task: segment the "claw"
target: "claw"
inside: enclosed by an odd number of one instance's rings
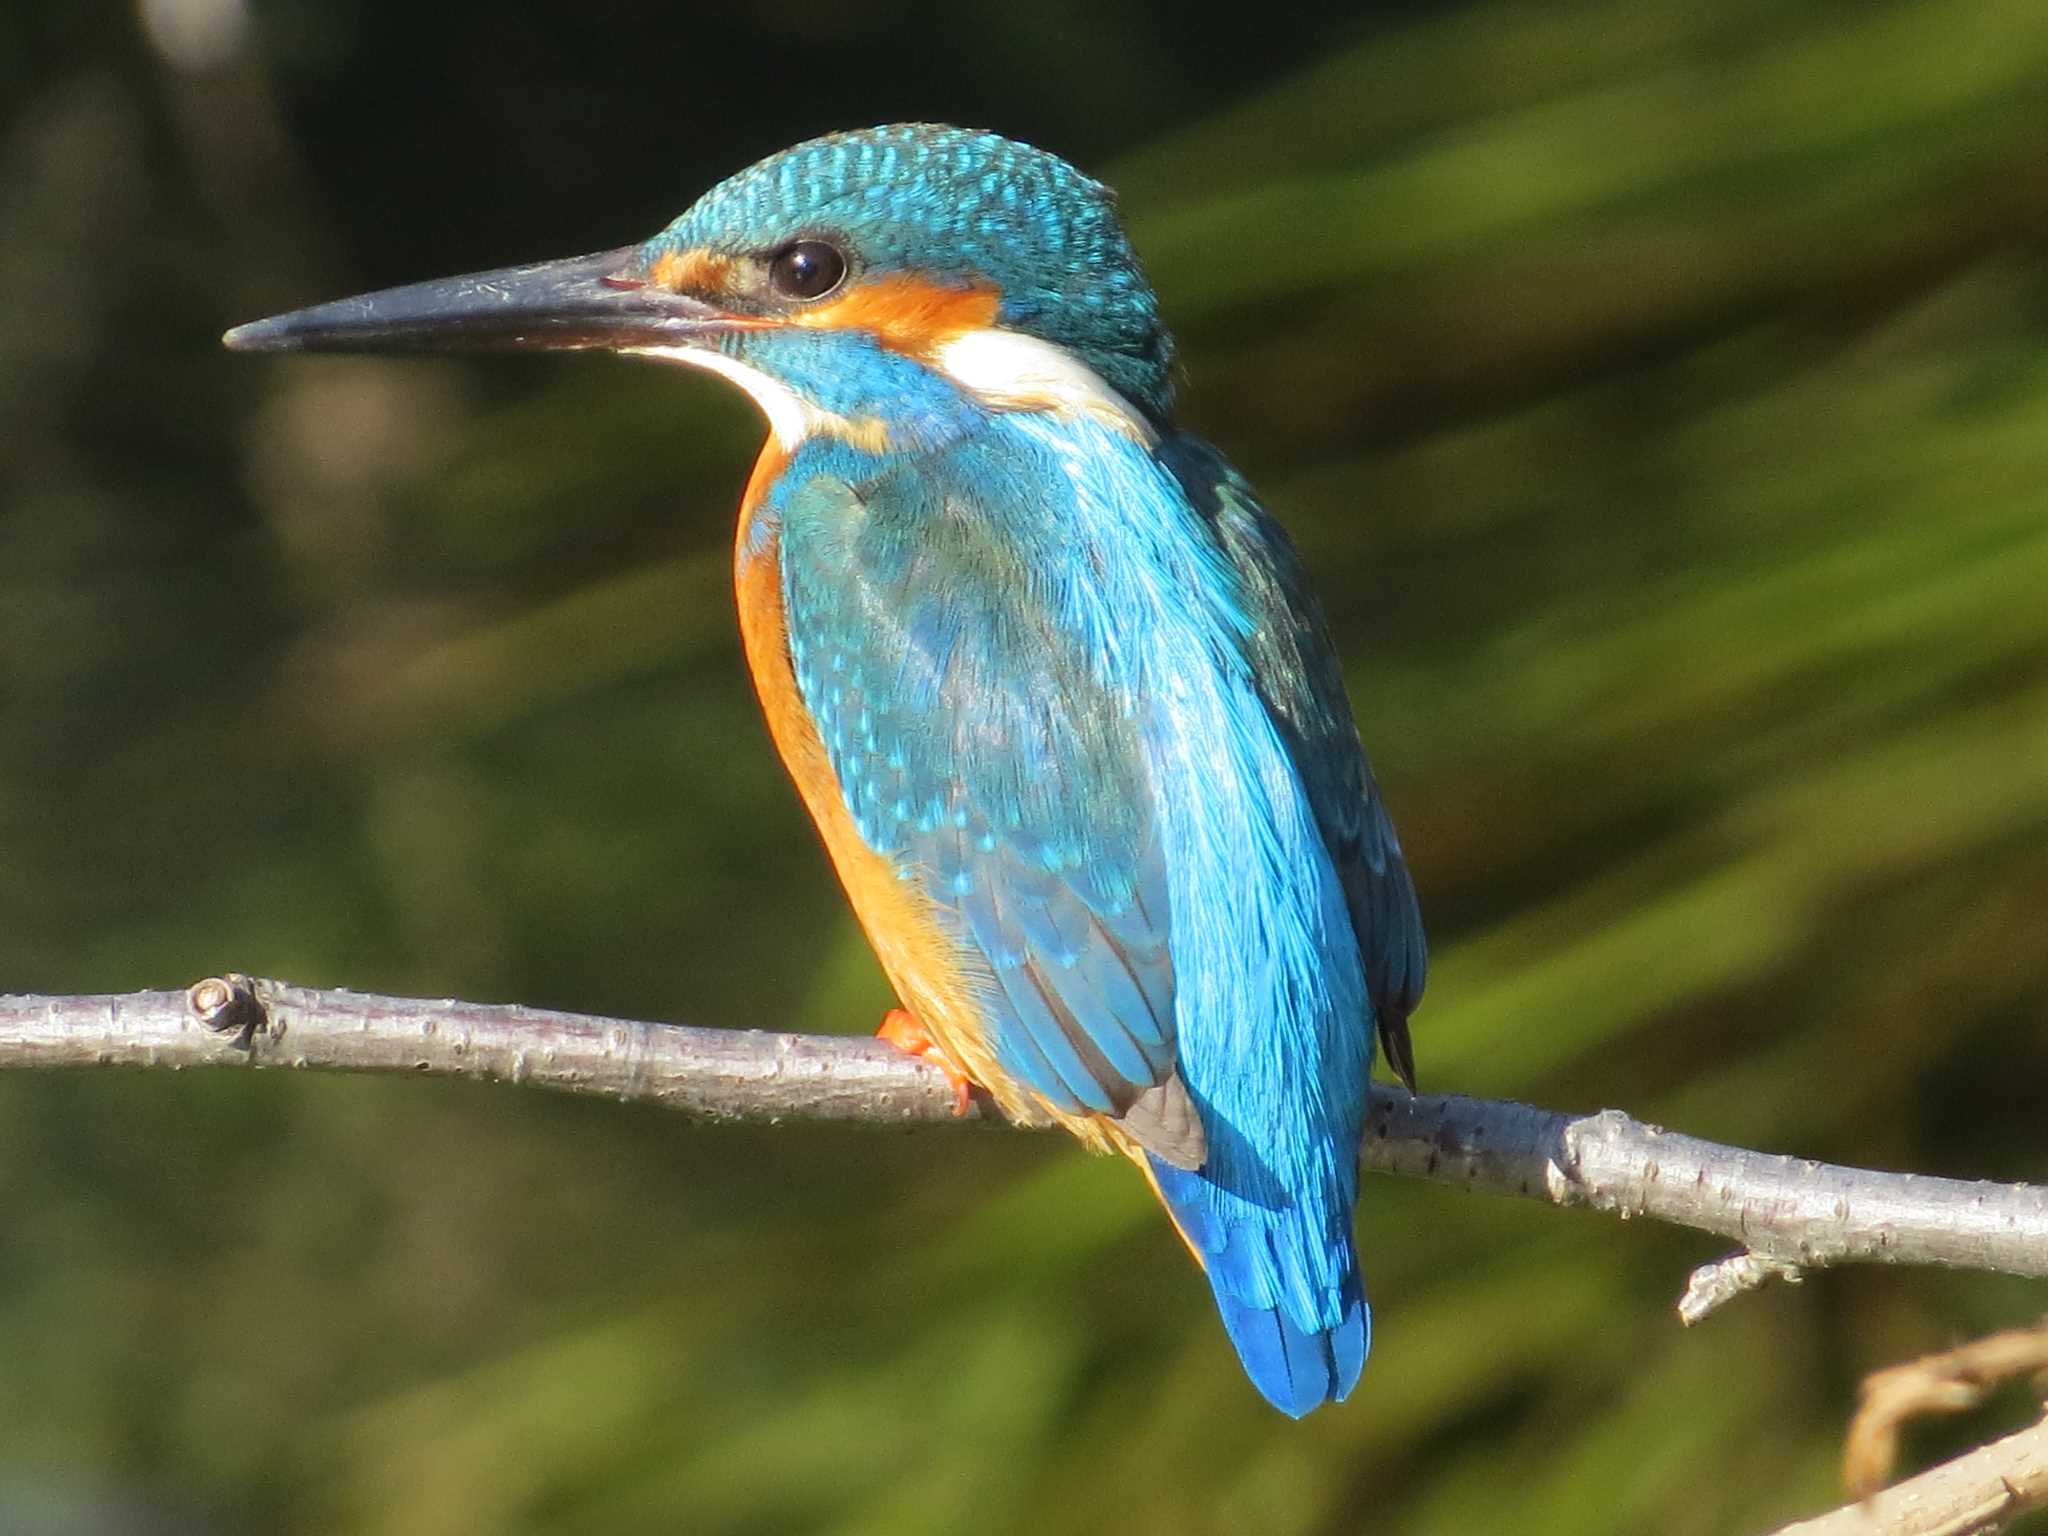
[[[904,1008],[888,1010],[876,1031],[876,1036],[900,1051],[927,1061],[941,1070],[953,1092],[955,1116],[966,1116],[972,1104],[972,1082],[951,1060],[920,1020]]]

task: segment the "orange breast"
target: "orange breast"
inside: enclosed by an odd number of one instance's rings
[[[979,1010],[974,1006],[970,958],[938,925],[930,899],[862,839],[849,812],[828,755],[800,695],[790,660],[780,569],[779,535],[762,538],[756,522],[762,498],[787,461],[772,442],[757,464],[743,504],[736,569],[738,607],[745,653],[773,740],[825,844],[854,909],[892,985],[963,1071],[995,1091],[993,1066],[982,1046]]]
[[[891,861],[874,851],[858,833],[817,728],[801,697],[790,660],[777,533],[764,534],[756,522],[764,494],[788,463],[785,455],[771,442],[757,463],[743,503],[737,544],[736,587],[744,650],[776,746],[824,842],[854,910],[892,986],[953,1062],[1010,1113],[1049,1111],[1035,1096],[1011,1083],[995,1059],[981,1000],[996,988],[984,959],[952,936],[940,920],[937,908],[916,881],[903,879]],[[1122,1145],[1109,1126],[1093,1117],[1053,1116],[1091,1146]]]

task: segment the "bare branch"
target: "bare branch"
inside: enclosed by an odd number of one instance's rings
[[[201,981],[187,991],[101,996],[0,998],[0,1068],[252,1066],[371,1072],[419,1072],[513,1082],[666,1106],[712,1121],[806,1119],[902,1123],[952,1121],[953,1095],[940,1071],[870,1038],[723,1030],[625,1021],[521,1007],[384,997],[227,975]],[[1578,1118],[1518,1104],[1375,1088],[1363,1149],[1365,1166],[1495,1194],[1513,1194],[1693,1227],[1743,1244],[1745,1287],[1768,1274],[1851,1261],[1933,1264],[2048,1278],[2048,1187],[1978,1183],[1859,1170],[1727,1147],[1643,1125],[1614,1110]],[[979,1098],[969,1117],[994,1117]]]
[[[1871,1374],[1862,1385],[1860,1406],[1844,1445],[1843,1480],[1850,1495],[1864,1498],[1876,1492],[1891,1476],[1902,1428],[1913,1418],[1966,1411],[1979,1405],[1990,1391],[2011,1380],[2032,1375],[2048,1387],[2048,1322],[2037,1328],[2004,1332]]]
[[[1388,1092],[1376,1092],[1368,1120],[1364,1162],[1376,1170],[1420,1175],[1494,1193],[1513,1193],[1694,1228],[1737,1240],[1756,1261],[1776,1261],[1772,1273],[1849,1262],[1926,1264],[2048,1277],[2048,1188],[1870,1171],[1729,1147],[1643,1124],[1614,1109],[1579,1118],[1508,1102]]]
[[[1816,1518],[1784,1526],[1771,1536],[1991,1536],[2023,1513],[2048,1506],[2048,1422],[2043,1422],[1910,1478],[1870,1498]]]

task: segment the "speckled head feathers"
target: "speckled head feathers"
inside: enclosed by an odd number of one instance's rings
[[[938,283],[991,288],[999,297],[998,324],[1066,348],[1147,415],[1163,422],[1171,411],[1173,342],[1161,323],[1156,299],[1122,227],[1111,191],[1052,154],[990,133],[929,124],[901,124],[827,135],[774,154],[716,186],[644,248],[648,263],[696,251],[758,261],[801,239],[827,238],[846,252],[854,268],[850,281],[905,273]]]

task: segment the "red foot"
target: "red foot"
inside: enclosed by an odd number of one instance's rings
[[[905,1009],[895,1008],[886,1013],[876,1032],[876,1036],[900,1051],[924,1060],[938,1067],[944,1074],[953,1091],[955,1116],[966,1116],[972,1104],[972,1081],[954,1065],[920,1020]]]

